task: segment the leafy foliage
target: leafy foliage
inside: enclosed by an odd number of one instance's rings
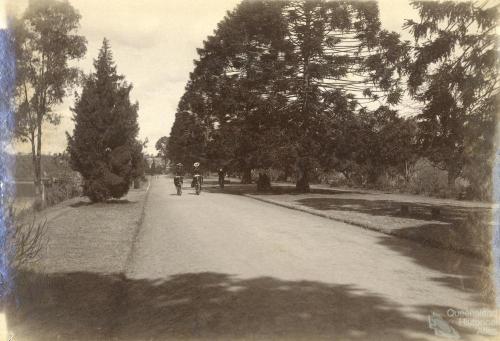
[[[77,60],[83,57],[86,51],[86,41],[84,37],[76,34],[79,25],[80,15],[67,1],[49,0],[41,1],[30,1],[24,15],[13,23],[14,43],[16,54],[16,73],[17,77],[16,100],[16,130],[17,136],[21,141],[30,142],[32,147],[32,156],[34,172],[34,179],[38,194],[42,195],[40,190],[42,171],[41,165],[42,147],[42,129],[44,122],[59,124],[60,118],[53,110],[54,106],[62,102],[68,89],[77,83],[79,72],[77,68],[69,65],[69,61]]]
[[[163,136],[156,141],[155,147],[158,152],[158,156],[162,158],[164,162],[164,165],[166,168],[169,157],[169,152],[168,147],[169,141],[169,137],[165,136]]]
[[[458,176],[466,177],[477,191],[476,197],[489,197],[495,129],[497,123],[498,69],[496,28],[498,7],[490,7],[472,2],[431,2],[413,1],[413,6],[419,11],[421,22],[406,21],[406,29],[413,33],[416,43],[413,57],[408,69],[409,80],[408,85],[411,94],[426,106],[418,117],[420,128],[420,139],[423,152],[438,166],[448,171],[450,186]]]

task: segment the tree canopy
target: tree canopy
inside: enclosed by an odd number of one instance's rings
[[[158,156],[162,158],[164,163],[164,168],[165,166],[166,168],[169,157],[168,145],[169,143],[169,137],[165,136],[163,136],[157,140],[156,145],[155,143],[155,148],[158,152]]]
[[[60,116],[54,111],[54,107],[62,102],[66,95],[67,90],[78,82],[79,71],[77,67],[70,65],[69,61],[81,59],[86,53],[86,38],[77,34],[81,15],[66,1],[48,0],[30,1],[28,6],[22,17],[13,23],[13,35],[16,57],[16,136],[22,141],[31,143],[34,169],[34,178],[37,194],[41,195],[41,181],[42,129],[44,122],[59,124]]]
[[[314,169],[331,167],[332,157],[321,157],[327,153],[340,153],[329,138],[333,133],[337,111],[340,107],[352,117],[358,115],[361,110],[370,111],[367,105],[374,102],[385,106],[397,103],[403,91],[398,80],[409,46],[400,40],[398,34],[381,30],[376,3],[348,1],[331,2],[327,1],[244,1],[220,23],[214,35],[207,38],[202,49],[198,49],[199,57],[178,108],[169,144],[173,159],[194,161],[195,159],[226,166],[246,174],[252,169],[273,167],[289,173],[297,170],[297,185],[299,189],[308,191],[308,173]]]
[[[420,140],[424,154],[438,166],[448,171],[450,186],[460,175],[470,181],[478,197],[488,197],[491,189],[491,173],[494,150],[494,136],[497,123],[498,69],[496,24],[498,15],[497,6],[480,5],[474,2],[455,2],[451,1],[439,2],[413,1],[412,5],[418,10],[420,18],[419,23],[408,19],[405,26],[413,35],[416,43],[408,70],[408,88],[413,97],[424,104],[424,109],[417,117],[420,127]]]

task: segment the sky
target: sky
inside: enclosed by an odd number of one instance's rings
[[[0,0],[0,29],[4,29],[7,27],[6,12],[6,7]]]
[[[131,95],[132,101],[139,101],[139,122],[140,128],[139,139],[149,139],[147,153],[155,153],[154,144],[162,136],[169,135],[171,127],[174,121],[176,108],[194,65],[193,60],[197,58],[196,48],[202,47],[204,39],[211,34],[227,12],[235,8],[241,0],[68,0],[82,14],[80,34],[84,35],[88,41],[86,57],[78,62],[79,67],[88,74],[93,71],[92,61],[96,58],[104,37],[109,39],[118,71],[134,86]],[[61,125],[44,127],[43,153],[58,153],[64,151],[66,147],[65,131],[72,132],[73,126],[71,108],[74,99],[69,96],[56,110],[62,117]],[[407,0],[380,0],[379,5],[381,21],[384,28],[400,32],[405,18],[415,18],[416,14]],[[0,0],[0,28],[4,21],[2,13],[5,6],[10,14],[21,14],[27,4],[28,0]],[[26,153],[30,151],[29,145],[16,143],[14,149],[18,152]],[[410,39],[408,34],[404,33],[403,38]]]

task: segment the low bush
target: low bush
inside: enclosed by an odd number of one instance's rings
[[[45,201],[44,206],[46,207],[55,205],[63,201],[82,195],[82,191],[80,186],[77,182],[68,180],[69,181],[59,181],[45,186]]]
[[[8,262],[8,267],[10,271],[10,278],[0,278],[1,285],[7,285],[11,280],[15,281],[17,273],[22,269],[28,268],[38,261],[42,252],[46,247],[48,240],[46,236],[47,230],[47,225],[46,220],[37,220],[34,214],[31,220],[21,222],[14,218],[15,214],[13,206],[1,208],[3,217],[3,221],[6,225],[6,233],[3,246],[4,254]]]
[[[458,178],[453,186],[448,186],[448,176],[447,171],[437,168],[427,159],[421,158],[414,164],[408,167],[403,175],[400,169],[388,167],[372,184],[368,180],[368,172],[366,168],[352,166],[352,171],[348,173],[348,177],[342,173],[334,170],[328,171],[323,171],[317,170],[309,175],[311,184],[327,184],[333,187],[365,188],[386,191],[406,193],[443,198],[448,198],[464,200],[482,199],[477,193],[476,187],[463,178]],[[294,173],[286,174],[282,171],[274,169],[257,169],[252,171],[252,176],[254,181],[258,182],[258,174],[264,172],[269,175],[272,182],[277,181],[287,181],[294,183],[296,180]]]
[[[411,176],[405,189],[411,193],[415,194],[430,195],[439,195],[448,191],[447,172],[434,167],[428,159],[421,159],[416,162]]]

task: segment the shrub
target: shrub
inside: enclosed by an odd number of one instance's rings
[[[26,283],[25,270],[30,270],[39,260],[48,243],[47,232],[47,225],[46,220],[37,221],[34,215],[31,221],[24,223],[14,222],[14,210],[11,204],[8,206],[0,206],[0,210],[2,215],[2,220],[5,225],[5,233],[1,238],[3,258],[5,268],[0,274],[0,289],[2,293],[0,300],[1,304],[5,307],[12,305],[12,307],[17,307],[16,296],[19,297],[19,290],[20,286]],[[15,297],[13,294],[15,288]]]
[[[75,182],[71,181],[59,181],[51,185],[46,186],[45,192],[46,206],[52,206],[57,204],[61,202],[72,198],[78,196],[80,196],[82,192],[79,184]]]
[[[446,196],[450,195],[450,190],[448,187],[447,172],[434,167],[429,160],[421,158],[417,161],[414,168],[413,173],[406,187],[406,190],[411,193],[416,194],[439,196]]]
[[[6,253],[5,255],[8,260],[10,269],[18,270],[22,267],[26,267],[38,261],[40,254],[45,247],[48,241],[46,237],[47,227],[46,220],[38,221],[35,216],[28,222],[14,222],[15,213],[13,207],[9,206],[3,210],[4,218],[3,220],[6,224],[6,244],[3,249]]]

